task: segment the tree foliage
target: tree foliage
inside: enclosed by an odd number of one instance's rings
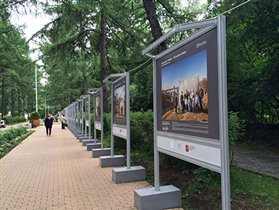
[[[170,28],[177,24],[194,21],[201,17],[213,17],[241,3],[241,0],[227,0],[223,1],[211,0],[201,7],[197,0],[188,1],[186,6],[182,6],[180,1],[154,0],[131,1],[109,0],[102,1],[88,0],[63,1],[59,0],[49,1],[32,1],[38,4],[54,19],[31,38],[39,38],[41,42],[42,60],[44,64],[44,70],[48,78],[48,83],[44,90],[46,92],[48,104],[62,108],[66,106],[81,95],[87,93],[88,87],[101,87],[104,78],[112,73],[125,72],[141,65],[139,69],[131,73],[131,101],[132,109],[136,111],[152,109],[152,67],[147,58],[141,55],[141,51]],[[229,110],[239,112],[239,116],[248,122],[257,123],[278,123],[279,110],[278,63],[278,2],[274,0],[269,1],[263,4],[258,0],[253,0],[247,4],[227,14],[227,41]],[[9,13],[7,9],[17,2],[5,0],[1,5],[1,23],[0,27],[1,43],[1,50],[0,65],[1,75],[12,79],[7,82],[2,80],[2,86],[8,90],[1,92],[2,99],[11,98],[3,101],[9,109],[14,106],[27,108],[27,104],[20,106],[12,103],[12,95],[21,95],[26,89],[25,97],[20,97],[18,104],[23,103],[27,95],[30,109],[34,105],[33,93],[30,87],[33,66],[28,56],[28,47],[17,29],[8,22]],[[164,43],[160,50],[164,49],[185,36],[180,34],[171,38],[168,42]]]
[[[0,19],[0,60],[1,92],[1,112],[3,118],[10,110],[12,115],[21,115],[25,112],[31,111],[33,107],[32,101],[34,97],[33,90],[34,85],[32,83],[34,76],[32,69],[34,69],[34,66],[30,57],[29,56],[29,49],[25,39],[22,36],[20,32],[16,27],[12,25],[9,19],[9,13],[6,8],[0,7],[1,14]]]
[[[152,67],[145,57],[141,55],[141,51],[160,36],[152,36],[158,28],[159,33],[180,22],[190,21],[195,18],[196,10],[188,11],[183,13],[179,1],[169,2],[164,0],[156,1],[119,1],[121,0],[113,1],[109,0],[103,1],[79,0],[81,1],[54,1],[54,4],[45,4],[44,7],[47,13],[54,16],[54,20],[40,31],[37,35],[47,40],[41,47],[43,54],[43,59],[49,83],[47,89],[48,96],[53,104],[58,105],[62,108],[66,106],[77,98],[82,94],[86,94],[89,87],[100,87],[104,78],[112,73],[124,72],[134,68],[144,63],[143,67],[133,74],[131,79],[134,90],[132,104],[133,110],[138,110],[142,109],[146,110],[152,108]],[[154,7],[152,19],[157,19],[157,29],[153,28],[151,23],[147,20],[147,11],[144,6],[144,2],[151,3]]]
[[[258,123],[279,123],[279,68],[279,45],[278,41],[279,35],[278,31],[279,19],[279,5],[278,1],[273,0],[265,3],[255,0],[229,15],[227,19],[228,23],[227,31],[228,71],[229,103],[230,109],[241,113],[244,119],[249,122]],[[228,1],[224,2],[223,7],[226,9],[240,3],[239,1]]]

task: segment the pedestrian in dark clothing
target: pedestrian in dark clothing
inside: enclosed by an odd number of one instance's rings
[[[181,110],[184,114],[184,108],[185,110],[184,104],[183,95],[183,91],[181,91],[180,100]]]
[[[177,113],[178,101],[178,97],[176,95],[175,97],[175,113]]]
[[[45,123],[44,121],[46,129],[46,133],[47,135],[51,135],[51,131],[53,123],[53,119],[50,113],[49,112],[48,117],[45,118]]]

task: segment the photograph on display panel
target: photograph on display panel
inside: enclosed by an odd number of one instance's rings
[[[78,114],[80,123],[82,123],[82,111],[83,113],[82,101],[80,101],[79,104],[79,110]]]
[[[126,125],[126,77],[113,84],[113,111],[114,109],[113,116],[113,123],[116,124]]]
[[[162,120],[174,120],[197,121],[201,121],[208,122],[208,98],[207,75],[207,52],[208,51],[204,50],[199,53],[195,54],[172,65],[162,68]]]
[[[86,126],[89,126],[89,113],[90,115],[89,110],[89,97],[86,97],[85,100],[85,116]]]
[[[217,139],[219,138],[218,89],[218,77],[216,28],[210,31],[178,48],[161,58],[157,60],[156,64],[157,92],[158,130],[175,133]]]
[[[78,120],[77,112],[78,110],[78,103],[75,103],[74,108],[74,116],[76,120],[77,123]]]
[[[101,96],[99,91],[97,94],[96,92],[95,99],[95,121],[101,121]]]

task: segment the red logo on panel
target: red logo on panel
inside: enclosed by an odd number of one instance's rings
[[[189,152],[189,145],[185,145],[185,151],[188,152]]]

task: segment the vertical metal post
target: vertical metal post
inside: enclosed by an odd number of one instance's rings
[[[160,191],[159,174],[159,152],[157,148],[157,99],[156,80],[156,58],[153,58],[153,110],[154,134],[154,183],[155,189],[156,191]]]
[[[35,63],[35,89],[36,103],[36,112],[38,112],[38,91],[37,76],[37,66]]]
[[[89,94],[88,96],[88,108],[89,120],[88,118],[89,126],[89,131],[88,136],[89,134],[89,140],[91,140],[91,99],[90,101],[91,96]]]
[[[130,131],[130,99],[129,86],[130,82],[129,73],[128,71],[126,74],[126,114],[127,136],[127,165],[127,169],[130,169],[131,167],[130,153],[131,148]]]
[[[76,107],[77,102],[75,102],[74,105],[74,109],[75,111],[74,116],[74,120],[75,132],[77,133],[78,132],[77,127],[77,105]]]
[[[85,106],[86,108],[87,97],[84,97],[83,101],[84,99],[84,128],[85,136],[87,136],[87,131],[86,118],[86,113]]]
[[[100,90],[100,99],[101,117],[100,115],[101,119],[101,147],[103,150],[104,138],[104,127],[103,123],[104,125],[103,120],[103,86]]]
[[[220,117],[219,115],[220,130],[220,134],[221,156],[221,176],[222,198],[222,210],[231,210],[230,191],[230,177],[229,158],[229,154],[228,131],[228,123],[227,116],[228,118],[227,103],[227,85],[226,62],[226,25],[225,16],[218,16],[217,30],[218,50],[218,66],[219,72],[218,70],[219,90],[219,109]]]
[[[76,102],[75,108],[76,112],[76,117],[75,121],[76,127],[76,132],[79,133],[79,125],[78,112],[79,102]]]
[[[45,119],[47,115],[46,110],[46,94],[44,97],[44,105],[45,113],[45,117],[44,117]]]
[[[80,134],[84,134],[82,132],[82,103],[80,99],[79,102],[79,130],[80,128],[79,132]]]
[[[114,114],[113,105],[114,101],[113,97],[114,99],[113,92],[113,85],[111,85],[111,155],[113,158],[114,154],[114,142],[113,127],[113,112]]]
[[[97,140],[96,137],[97,139],[96,134],[96,110],[95,112],[96,108],[96,94],[95,96],[96,92],[94,92],[93,99],[93,111],[94,115],[93,113],[94,119],[94,142],[95,144]]]
[[[81,126],[82,136],[84,133],[84,100],[82,97],[81,102],[82,106],[81,107],[82,119]]]
[[[80,133],[79,131],[80,127],[79,121],[80,123],[79,116],[79,101],[77,101],[76,110],[76,120],[77,118],[76,122],[77,132]]]

